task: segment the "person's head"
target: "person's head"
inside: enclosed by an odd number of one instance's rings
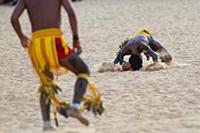
[[[129,64],[130,62],[131,68],[134,70],[132,71],[136,70],[140,70],[138,69],[142,68],[143,65],[141,64],[143,63],[142,59],[139,55],[133,54],[132,54],[129,59]]]
[[[122,65],[123,72],[124,71],[128,71],[132,69],[131,64],[127,62],[124,62]]]

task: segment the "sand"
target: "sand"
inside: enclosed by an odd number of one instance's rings
[[[90,67],[91,75],[91,79],[102,92],[104,103],[106,107],[106,113],[101,117],[95,118],[91,113],[83,113],[92,123],[91,127],[87,128],[83,126],[75,120],[60,118],[60,127],[51,133],[53,133],[119,133],[200,133],[200,127],[200,51],[199,39],[200,29],[200,13],[199,8],[200,4],[199,0],[120,0],[83,0],[82,2],[73,4],[76,11],[79,22],[79,28],[83,51],[81,56]],[[37,133],[41,132],[41,119],[38,96],[36,93],[36,89],[39,85],[36,77],[32,70],[31,65],[26,52],[21,46],[19,41],[11,27],[9,18],[14,7],[6,6],[0,6],[0,104],[0,133]],[[98,66],[104,62],[112,62],[121,40],[144,27],[155,33],[156,37],[164,44],[173,56],[174,62],[171,66],[166,69],[157,71],[117,72],[110,72],[98,73]],[[64,100],[70,100],[73,93],[73,85],[76,78],[72,73],[59,78],[59,85],[63,88],[63,92],[59,97]],[[63,10],[63,29],[69,44],[71,41],[70,30],[67,17]],[[25,12],[21,19],[23,31],[30,36],[30,25]]]

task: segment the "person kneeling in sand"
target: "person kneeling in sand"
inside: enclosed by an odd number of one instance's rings
[[[115,59],[113,63],[115,64],[120,63],[118,64],[122,65],[122,69],[125,71],[130,70],[138,70],[143,67],[143,62],[141,53],[144,53],[146,56],[148,61],[151,56],[154,62],[158,62],[158,57],[160,57],[161,61],[167,63],[171,61],[172,59],[172,57],[163,45],[154,39],[150,33],[145,29],[144,29],[140,31],[132,37],[126,39],[119,47],[120,48]],[[124,58],[125,55],[130,55],[129,62],[125,62],[123,58]]]

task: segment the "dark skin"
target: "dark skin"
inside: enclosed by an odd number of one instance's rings
[[[161,61],[164,62],[168,63],[169,62],[172,60],[172,56],[170,55],[166,49],[162,44],[155,40],[150,44],[149,45],[149,41],[146,35],[141,35],[131,39],[124,47],[123,45],[122,52],[122,56],[134,54],[139,55],[142,59],[141,53],[145,50],[147,51],[143,53],[146,55],[148,61],[151,56],[154,62],[156,62],[158,61],[158,57],[156,53],[154,52],[158,52],[160,55]],[[125,62],[122,66],[123,70],[126,71],[131,69],[131,67],[129,63]],[[119,62],[117,60],[117,56],[114,61],[115,64]]]
[[[139,37],[141,36],[137,37],[136,37],[130,40],[122,49],[122,56],[134,54],[139,55],[141,58],[141,53],[145,50],[146,50],[148,55],[152,57],[154,62],[157,62],[158,61],[158,57],[156,53],[147,45],[148,41],[145,37]],[[115,65],[117,62],[117,57],[114,61]]]
[[[32,33],[33,32],[44,29],[53,28],[60,28],[61,24],[61,7],[64,7],[68,15],[69,20],[73,36],[74,35],[78,35],[78,32],[77,21],[75,13],[69,1],[67,0],[19,0],[19,1],[11,17],[11,21],[12,25],[18,36],[21,42],[22,47],[27,48],[31,42],[29,38],[22,32],[19,20],[20,17],[25,10],[27,10],[31,25],[32,29]],[[78,55],[82,52],[82,50],[80,46],[80,42],[76,39],[77,40],[73,40],[73,47],[78,53],[74,54],[59,61],[61,66],[62,66],[71,71],[77,75],[81,73],[85,73],[85,74],[89,75],[89,70],[87,66],[81,59]],[[86,90],[87,85],[87,81],[83,79],[78,79],[75,85],[75,89],[73,103],[79,103],[83,96]],[[43,120],[44,121],[50,121],[50,100],[49,103],[45,103],[45,100],[47,96],[45,94],[41,94],[40,98],[40,102]],[[87,120],[83,119],[80,120],[79,118],[81,118],[80,114],[76,115],[72,114],[72,117],[79,117],[78,119],[84,124],[87,125],[90,123]],[[52,74],[47,71],[46,75],[53,79]]]
[[[69,1],[67,0],[57,0],[59,1],[51,0],[20,0],[13,13],[11,17],[11,22],[20,40],[23,47],[26,48],[30,44],[30,40],[27,36],[23,34],[19,21],[19,18],[24,11],[25,10],[27,10],[30,21],[31,22],[32,32],[43,29],[50,28],[60,28],[61,24],[61,7],[63,6],[66,11],[68,15],[71,28],[73,36],[74,35],[78,35],[77,22],[76,16],[74,11]],[[73,41],[73,48],[77,48],[79,54],[82,50],[81,49],[79,41]],[[48,10],[51,9],[50,11]]]
[[[171,61],[172,59],[172,57],[164,46],[159,42],[155,40],[152,40],[154,41],[150,44],[149,45],[152,49],[154,51],[160,53],[160,57],[162,62],[166,62],[166,63]],[[148,59],[148,54],[147,57]]]

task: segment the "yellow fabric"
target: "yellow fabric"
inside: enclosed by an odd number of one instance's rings
[[[55,38],[57,38],[61,39],[61,43],[64,48],[65,54],[68,54],[69,50],[66,44],[65,43],[62,32],[58,29],[45,29],[47,30],[42,30],[34,32],[32,36],[32,39],[31,44],[28,49],[28,53],[32,62],[33,66],[38,74],[41,82],[41,84],[38,91],[42,93],[46,93],[48,96],[46,99],[46,103],[50,102],[48,101],[50,100],[52,104],[56,109],[57,113],[59,110],[64,105],[68,107],[69,103],[64,102],[60,102],[56,97],[55,95],[60,89],[57,85],[53,83],[53,79],[50,78],[52,77],[51,73],[56,74],[63,74],[62,70],[61,72],[61,67],[59,63],[58,58],[56,47],[56,43]],[[82,78],[88,81],[88,92],[89,90],[90,94],[86,100],[84,95],[83,103],[86,104],[86,102],[90,102],[88,104],[90,108],[91,108],[95,115],[98,113],[101,114],[104,110],[103,106],[102,105],[101,96],[99,92],[96,87],[92,84],[88,80],[89,76],[90,75],[82,73],[77,76],[78,78]],[[54,113],[56,122],[57,124],[58,122],[56,115],[56,112]]]
[[[96,88],[94,84],[90,83],[88,85],[89,92],[90,91],[94,98],[97,98],[95,99],[100,100],[101,99],[101,95],[97,88]]]
[[[144,35],[147,36],[148,40],[150,40],[150,36],[152,36],[152,34],[148,31],[145,29],[143,29],[137,32],[137,33],[132,36],[129,37],[129,39],[131,39],[140,35]]]
[[[55,38],[57,38],[61,39],[61,43],[64,48],[66,55],[69,51],[67,45],[66,46],[65,41],[62,33],[59,29],[53,28],[52,29],[38,30],[40,31],[33,32],[32,37],[31,44],[28,49],[28,52],[32,62],[33,66],[38,74],[43,85],[50,85],[52,81],[49,77],[44,74],[44,71],[47,70],[52,73],[58,75],[58,74],[62,74],[64,73],[63,68],[61,70],[61,67],[59,63],[56,49]]]
[[[89,75],[84,73],[80,73],[82,74],[78,74],[78,76],[76,77],[84,79],[88,81],[88,89],[93,96],[98,99],[100,98],[100,94],[96,87],[95,86],[95,85],[89,82]]]
[[[88,81],[89,77],[89,75],[84,73],[81,73],[80,75],[79,73],[77,77],[80,78],[84,79]]]
[[[54,96],[51,97],[51,102],[56,108],[60,108],[60,104],[61,102]]]
[[[98,99],[100,98],[100,94],[96,87],[95,86],[95,85],[89,82],[89,75],[84,73],[80,73],[82,74],[78,74],[78,76],[76,77],[84,79],[88,81],[88,89],[93,96]]]
[[[150,40],[150,36],[151,34],[145,29],[143,29],[139,31],[133,36],[145,35],[149,38],[147,39]]]

